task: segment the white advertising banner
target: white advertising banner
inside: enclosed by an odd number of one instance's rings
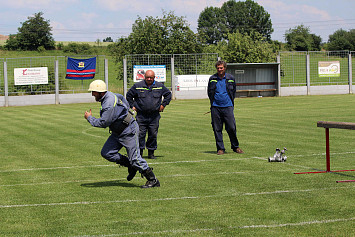
[[[25,85],[44,84],[48,84],[48,68],[46,67],[35,67],[31,68],[15,68],[14,71],[14,77],[15,85]]]
[[[340,62],[338,61],[319,61],[318,64],[318,71],[319,77],[340,77]]]
[[[143,80],[144,80],[144,75],[147,70],[151,70],[155,72],[155,80],[159,82],[166,82],[166,65],[134,65],[133,67],[134,71],[133,74],[134,78],[133,78],[135,83],[136,82]]]

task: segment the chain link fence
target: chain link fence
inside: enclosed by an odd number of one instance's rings
[[[165,86],[172,90],[172,74],[173,72],[173,76],[180,75],[190,75],[211,74],[215,73],[215,63],[218,58],[218,54],[214,53],[209,54],[177,54],[143,55],[125,55],[126,63],[127,79],[127,86],[130,88],[134,83],[134,69],[133,69],[135,65],[166,65],[166,79]]]
[[[349,51],[327,51],[305,52],[301,52],[298,51],[294,52],[279,52],[280,60],[280,69],[281,85],[282,87],[297,86],[307,86],[307,77],[309,77],[309,86],[326,85],[348,85],[349,81]],[[319,62],[339,62],[340,66],[340,72],[337,76],[321,77],[319,73]],[[307,75],[307,71],[309,71],[309,75]]]
[[[6,62],[6,76],[8,88],[8,96],[27,95],[54,94],[56,85],[55,83],[56,69],[56,62],[58,62],[58,80],[59,84],[58,86],[60,94],[75,93],[86,93],[90,83],[94,80],[98,79],[105,80],[105,55],[95,55],[93,56],[72,56],[73,58],[80,59],[96,57],[96,69],[95,78],[90,80],[74,80],[66,79],[67,57],[65,56],[32,57],[12,58],[8,58],[0,59],[1,66],[0,67],[0,95],[3,96],[5,91],[4,84],[4,62]],[[15,81],[14,70],[22,68],[33,68],[35,67],[46,67],[48,71],[48,84],[20,85],[15,85]]]

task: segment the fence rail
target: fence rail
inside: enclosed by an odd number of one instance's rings
[[[65,79],[66,74],[67,58],[66,56],[50,56],[46,57],[33,57],[11,58],[0,59],[1,66],[0,67],[0,96],[4,96],[5,89],[4,87],[6,79],[7,81],[8,96],[24,95],[54,94],[56,85],[55,81],[55,77],[58,76],[58,84],[59,93],[78,93],[87,92],[87,89],[92,80],[73,80]],[[32,68],[35,67],[46,67],[48,70],[48,84],[26,85],[15,85],[14,70],[18,68]],[[96,70],[95,79],[105,80],[105,55],[96,55],[94,56],[72,56],[79,59],[81,58],[97,57]],[[58,71],[58,75],[56,75],[56,70]],[[6,76],[4,73],[6,69]]]
[[[67,57],[65,56],[30,57],[14,58],[0,58],[0,102],[4,102],[5,107],[9,105],[9,97],[29,95],[55,95],[55,103],[59,103],[59,94],[70,94],[87,93],[87,89],[89,85],[93,80],[98,79],[105,80],[108,84],[108,70],[107,65],[108,63],[105,55],[90,55],[88,56],[73,56],[73,58],[81,59],[83,58],[96,57],[96,68],[95,79],[85,80],[74,80],[66,79]],[[23,69],[34,68],[36,67],[46,68],[48,72],[48,83],[44,84],[36,84],[16,85],[15,80],[15,69]]]
[[[154,55],[146,54],[142,55],[138,54],[132,55],[126,55],[124,61],[124,95],[126,94],[128,89],[134,84],[134,71],[133,69],[134,65],[165,65],[166,69],[166,79],[165,86],[172,90],[173,98],[175,98],[175,90],[176,76],[181,75],[192,75],[211,74],[215,73],[215,63],[218,59],[218,53],[207,53],[205,54],[170,54]]]

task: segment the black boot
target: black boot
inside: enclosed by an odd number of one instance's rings
[[[144,149],[140,149],[140,153],[141,157],[143,157],[143,153]]]
[[[154,150],[148,150],[148,159],[156,159],[156,157],[154,155]]]
[[[128,157],[122,155],[120,161],[116,163],[119,164],[123,166],[128,168],[128,173],[129,173],[127,177],[127,180],[130,181],[135,177],[137,171],[130,163]]]
[[[142,175],[146,177],[147,181],[145,185],[141,186],[141,188],[145,188],[160,187],[160,183],[159,181],[154,174],[152,170],[153,169],[149,167],[148,169],[142,172]]]

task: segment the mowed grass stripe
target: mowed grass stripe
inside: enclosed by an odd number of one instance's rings
[[[210,122],[209,105],[209,100],[172,101],[162,115],[158,139],[157,161],[148,160],[163,185],[156,189],[142,190],[138,187],[146,181],[138,177],[130,182],[125,181],[127,170],[104,160],[100,155],[100,151],[109,134],[108,130],[92,128],[83,117],[84,111],[92,108],[94,116],[98,116],[100,103],[0,108],[0,126],[5,128],[1,131],[0,162],[0,206],[66,203],[97,203],[90,205],[63,205],[10,208],[2,208],[0,236],[40,236],[121,235],[139,233],[150,235],[174,235],[174,230],[195,230],[212,229],[208,232],[200,231],[187,232],[189,236],[230,236],[241,235],[274,236],[351,235],[355,233],[352,220],[355,209],[353,203],[354,183],[336,184],[337,180],[355,178],[352,172],[338,174],[294,175],[293,172],[309,171],[325,169],[325,146],[324,129],[315,127],[317,120],[355,122],[353,106],[355,99],[354,95],[337,95],[333,96],[309,96],[274,98],[237,98],[235,112],[239,139],[245,154],[232,153],[226,132],[224,137],[227,153],[223,156],[216,155],[213,133]],[[332,169],[353,169],[354,149],[353,131],[331,129],[331,145]],[[291,226],[278,228],[256,228],[232,229],[227,227],[244,226],[281,226],[286,223],[306,223],[314,220],[349,220],[319,224]],[[288,161],[284,163],[269,163],[266,159],[274,154],[275,148],[287,146]],[[307,192],[297,192],[297,190],[310,190]]]

